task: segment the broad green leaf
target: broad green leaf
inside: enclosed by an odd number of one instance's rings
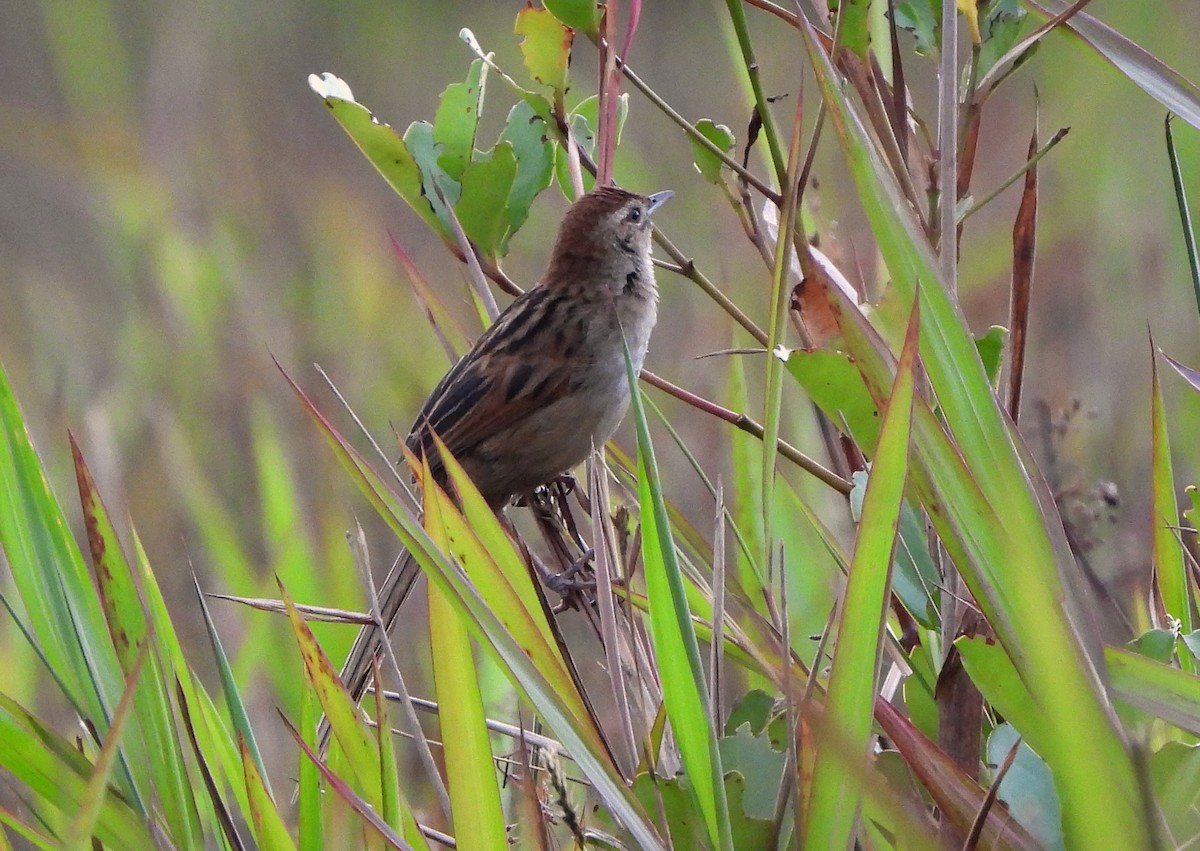
[[[1052,777],[1046,764],[1022,741],[1018,746],[1017,756],[1000,783],[997,798],[1008,806],[1008,812],[1048,851],[1063,851],[1064,842],[1061,825],[1061,812]],[[986,747],[988,764],[994,767],[1002,763],[1019,736],[1010,724],[1002,724],[996,728],[988,738]]]
[[[517,14],[514,32],[522,37],[521,50],[525,66],[533,80],[553,88],[556,99],[561,99],[568,87],[570,54],[574,34],[571,29],[558,20],[549,9],[540,9],[528,6]]]
[[[544,119],[527,103],[523,101],[511,109],[498,143],[511,145],[516,161],[516,175],[509,193],[506,208],[508,219],[508,232],[501,248],[501,254],[507,253],[507,238],[517,232],[524,224],[533,201],[540,192],[549,186],[553,175],[554,157],[554,146],[550,141],[551,132]]]
[[[1154,800],[1163,816],[1170,834],[1177,837],[1200,835],[1200,751],[1200,747],[1174,742],[1167,742],[1157,751],[1149,756],[1149,772],[1154,792]]]
[[[405,142],[390,126],[375,119],[371,112],[354,100],[351,90],[345,83],[327,72],[321,77],[310,75],[309,84],[323,100],[338,122],[389,184],[433,230],[445,239],[450,232],[436,215],[423,191],[421,170]]]
[[[726,719],[725,738],[734,737],[742,725],[746,724],[751,735],[757,736],[775,719],[777,707],[775,698],[764,689],[753,689],[740,697],[734,703]],[[780,742],[773,742],[775,749],[784,749]]]
[[[1129,650],[1164,664],[1170,664],[1175,657],[1175,653],[1178,633],[1174,630],[1160,629],[1151,629],[1131,641],[1126,645]]]
[[[691,139],[695,167],[706,180],[715,184],[721,182],[722,161],[710,151],[693,139]],[[710,119],[701,119],[696,124],[696,129],[706,138],[724,152],[732,151],[736,138],[726,125],[716,124]]]
[[[427,122],[420,121],[411,123],[405,132],[403,143],[416,164],[419,175],[420,187],[425,202],[436,219],[435,229],[448,241],[455,240],[446,207],[447,203],[452,206],[456,204],[461,193],[461,184],[442,169],[439,163],[439,149],[434,138],[434,127]]]
[[[437,166],[454,180],[461,180],[465,169],[472,162],[478,123],[483,103],[488,68],[478,59],[471,63],[466,80],[461,83],[451,84],[444,90],[436,114],[433,127],[433,140],[439,152]]]
[[[774,819],[777,794],[784,777],[786,754],[783,750],[777,749],[767,733],[761,728],[757,731],[752,731],[750,722],[742,722],[733,734],[721,738],[719,744],[727,779],[734,771],[744,777],[744,788],[746,795],[742,801],[741,811],[746,817],[769,820]],[[732,799],[730,805],[732,818],[735,808]],[[734,844],[740,848],[748,846]]]
[[[879,409],[864,383],[858,368],[848,356],[840,352],[819,349],[814,351],[796,350],[790,352],[786,361],[788,370],[810,397],[840,430],[848,426],[851,436],[868,457],[873,457],[880,426]]]
[[[938,621],[938,614],[935,603],[935,593],[942,582],[929,551],[928,536],[919,512],[907,501],[901,507],[899,533],[900,537],[896,551],[893,578],[893,589],[908,610],[921,625],[931,629],[936,628]]]
[[[454,208],[464,232],[486,257],[493,258],[502,253],[509,230],[510,217],[506,205],[516,177],[517,164],[512,145],[502,141],[491,151],[476,158],[462,174],[461,194]]]
[[[597,35],[602,12],[595,0],[548,0],[544,5],[553,15],[565,25],[592,37]]]
[[[687,776],[657,779],[643,772],[634,779],[634,792],[648,809],[662,813],[675,848],[700,849],[709,848],[702,820],[698,819]],[[746,777],[742,772],[734,770],[726,774],[724,784],[730,805],[731,831],[735,849],[761,849],[770,847],[773,828],[772,812],[765,818],[749,816],[743,808],[747,805],[766,803],[773,808],[775,790],[769,793],[766,801],[755,801]]]
[[[568,114],[568,121],[573,139],[580,149],[590,156],[594,156],[596,143],[595,130],[598,120],[598,97],[594,95],[585,99]],[[574,194],[571,186],[566,149],[562,144],[555,149],[555,177],[564,195],[574,201]],[[625,120],[628,113],[628,91],[620,95],[617,111],[617,128],[615,141],[619,144]],[[584,191],[589,191],[595,186],[595,178],[584,169],[583,175]]]
[[[976,73],[978,79],[982,79],[998,60],[1006,54],[1016,43],[1020,37],[1028,14],[1016,0],[995,0],[988,4],[981,25],[982,44],[980,50]]]
[[[911,33],[916,39],[915,49],[919,54],[932,55],[940,49],[940,0],[903,0],[895,5],[895,18],[896,26]]]

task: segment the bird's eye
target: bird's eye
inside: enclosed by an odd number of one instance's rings
[[[628,219],[633,222],[637,222],[641,220],[642,212],[639,207],[634,207],[629,211],[628,215]]]

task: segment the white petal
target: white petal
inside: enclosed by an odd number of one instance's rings
[[[786,363],[789,359],[794,350],[786,347],[780,344],[775,347],[772,353],[776,357],[783,362]]]
[[[462,28],[459,33],[459,38],[465,42],[471,50],[481,57],[484,55],[482,49],[473,32],[468,28]]]
[[[309,74],[308,82],[313,91],[323,98],[334,98],[351,102],[356,102],[350,88],[346,82],[332,73],[326,72],[321,75]]]

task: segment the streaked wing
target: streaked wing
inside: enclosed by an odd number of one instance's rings
[[[524,294],[507,309],[439,383],[425,403],[405,444],[417,455],[425,454],[437,466],[432,436],[435,432],[457,458],[465,457],[483,441],[507,429],[571,392],[574,369],[570,365],[579,358],[564,334],[547,334],[546,328],[563,327],[555,312],[566,308],[566,300],[537,287]]]

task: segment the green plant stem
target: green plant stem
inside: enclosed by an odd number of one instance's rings
[[[1198,308],[1200,308],[1200,258],[1197,251],[1195,233],[1181,170],[1171,127],[1172,115],[1167,115],[1164,124],[1166,144],[1175,196],[1178,208],[1187,257]]]
[[[723,164],[777,205],[781,203],[781,196],[708,139],[698,129],[671,106],[624,63],[618,59],[618,65],[631,84],[636,88],[661,111],[676,124],[692,139],[721,160]]]
[[[696,408],[712,415],[761,440],[765,438],[765,429],[761,424],[744,414],[733,411],[678,386],[647,370],[643,370],[639,376],[643,381]],[[782,439],[778,439],[776,443],[780,455],[842,494],[847,496],[853,488],[853,484],[822,465]]]
[[[978,202],[974,202],[958,216],[958,223],[960,224],[998,196],[1019,179],[1066,136],[1070,128],[1062,128],[1032,157],[1006,181]]]
[[[764,348],[769,344],[767,334],[752,321],[742,310],[696,267],[694,261],[686,256],[659,229],[655,228],[654,237],[656,244],[664,250],[678,266],[677,273],[695,283],[720,306]]]
[[[748,27],[744,9],[741,0],[727,0],[726,4],[744,62],[755,101],[756,108],[762,121],[762,131],[765,136],[779,187],[785,187],[787,168],[775,123],[770,110],[770,105],[763,91],[758,66],[748,32]]]
[[[942,42],[938,76],[938,206],[936,216],[932,219],[942,274],[950,292],[957,298],[957,246],[955,217],[958,173],[958,134],[960,117],[958,103],[958,11],[955,0],[942,0],[941,30]]]
[[[778,5],[767,0],[745,0],[746,4],[767,12],[783,20],[794,27],[798,27],[799,23],[799,19],[797,15]]]

